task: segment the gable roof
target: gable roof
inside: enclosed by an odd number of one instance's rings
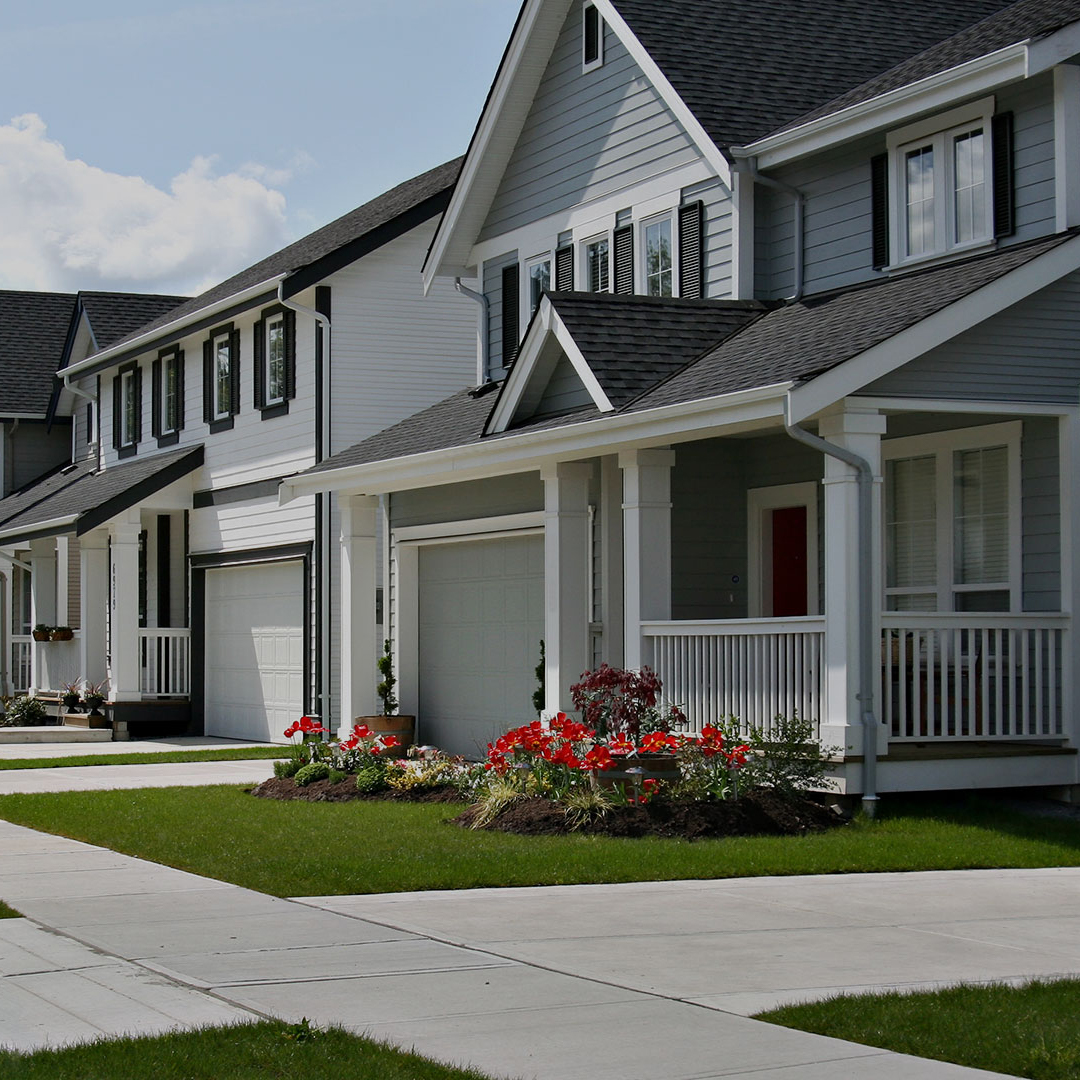
[[[161,317],[187,301],[191,297],[156,294],[145,294],[125,292],[79,291],[78,300],[89,321],[96,347],[103,349],[126,337],[147,323]]]
[[[99,367],[110,366],[131,355],[164,345],[190,331],[183,326],[184,321],[193,322],[199,314],[273,279],[285,278],[284,295],[291,296],[393,239],[443,210],[460,170],[460,157],[404,182],[301,239],[276,252],[199,295],[136,327],[110,345],[108,358]],[[254,297],[247,306],[268,302],[266,297]],[[145,341],[157,330],[164,331],[160,339]],[[85,372],[97,370],[99,365],[87,364]],[[124,345],[137,342],[136,346],[125,352]]]
[[[49,406],[54,373],[63,351],[76,299],[75,294],[10,290],[0,290],[0,415],[44,416]]]
[[[842,369],[844,365],[904,333],[1067,244],[1080,245],[1080,231],[1074,231],[831,294],[822,294],[737,319],[702,353],[612,412],[591,409],[525,422],[503,432],[484,434],[491,411],[491,395],[470,391],[461,392],[329,458],[300,474],[299,478],[444,450],[450,451],[546,429],[574,426],[772,387],[813,386],[816,378]],[[663,320],[659,320],[647,348],[661,347],[666,332]],[[1080,265],[1080,249],[1071,259]]]

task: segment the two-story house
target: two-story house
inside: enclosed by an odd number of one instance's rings
[[[730,715],[767,727],[777,713],[808,717],[838,754],[837,777],[847,793],[952,787],[1077,784],[1077,655],[1072,620],[1080,587],[1075,481],[1080,460],[1080,3],[1036,0],[903,4],[592,0],[525,0],[425,267],[425,284],[475,274],[487,299],[480,358],[487,380],[285,482],[284,500],[332,489],[355,516],[388,507],[385,589],[405,711],[418,713],[421,740],[476,755],[492,736],[528,716],[542,638],[548,711],[569,706],[568,686],[595,664],[651,665],[696,726]],[[344,693],[357,713],[371,700],[372,682],[364,673]],[[354,636],[366,636],[368,600],[343,618]]]
[[[72,413],[74,461],[32,488],[0,503],[0,544],[30,570],[31,621],[55,623],[62,608],[80,631],[71,642],[32,643],[33,689],[55,689],[73,679],[107,682],[107,715],[116,734],[185,729],[244,739],[284,741],[282,730],[305,712],[334,717],[338,659],[329,629],[337,620],[339,527],[332,501],[316,494],[280,508],[277,496],[279,481],[476,379],[475,303],[446,281],[424,297],[421,265],[461,164],[456,160],[412,179],[196,297],[145,318],[103,347],[83,348],[89,330],[78,322],[60,377],[55,411]],[[55,565],[76,551],[75,583],[62,593]],[[97,330],[94,302],[85,297],[90,327]]]

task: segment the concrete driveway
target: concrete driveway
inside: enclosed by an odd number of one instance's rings
[[[129,1031],[142,1032],[265,1016],[341,1023],[443,1060],[474,1064],[495,1076],[571,1080],[704,1080],[716,1078],[931,1080],[992,1075],[761,1024],[745,1015],[775,1003],[864,987],[940,985],[961,980],[1014,979],[1080,972],[1080,870],[991,871],[582,886],[283,900],[0,821],[0,895],[29,918],[0,921],[0,1043],[25,1049]]]

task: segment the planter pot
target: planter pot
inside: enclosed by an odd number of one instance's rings
[[[61,700],[64,707],[69,710],[74,710],[80,705],[80,698],[78,694],[69,694],[63,696]]]
[[[50,640],[50,633],[47,631],[32,631],[32,637],[34,641],[41,642],[45,642]]]
[[[96,697],[86,697],[83,703],[89,711],[90,715],[96,716],[100,715],[99,710],[104,702],[104,698]]]
[[[73,640],[74,634],[72,630],[68,629],[69,630],[52,630],[49,636],[49,640],[54,641],[68,641]]]
[[[403,757],[406,750],[413,743],[415,735],[415,717],[410,715],[378,715],[376,716],[363,716],[354,718],[354,724],[365,724],[375,733],[379,735],[387,735],[391,734],[397,737],[399,745],[387,752],[389,757]]]

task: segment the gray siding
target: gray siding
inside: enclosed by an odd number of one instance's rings
[[[705,219],[705,294],[708,298],[721,299],[731,297],[732,275],[733,215],[730,194],[718,180],[711,180],[682,189],[682,203],[688,203],[700,200],[704,203]]]
[[[881,277],[872,268],[871,246],[870,157],[886,150],[883,134],[777,171],[772,175],[806,194],[805,242],[805,291],[819,292]],[[1055,231],[1053,116],[1053,90],[1050,76],[1041,76],[997,94],[997,111],[1014,113],[1016,205],[1016,233],[1001,244],[1017,243]],[[781,298],[793,292],[794,211],[791,197],[759,185],[755,193],[755,267],[757,295],[763,298]]]
[[[8,436],[6,449],[7,473],[5,480],[5,492],[19,489],[57,466],[71,460],[71,427],[67,424],[59,421],[49,432],[44,422],[24,421],[12,433],[13,425],[5,425]]]
[[[582,1],[574,0],[481,233],[481,240],[568,209],[579,203],[621,190],[644,179],[696,160],[699,154],[690,139],[609,27],[605,29],[603,66],[586,74],[582,72],[581,50]]]
[[[543,484],[538,472],[532,472],[395,493],[390,498],[390,518],[393,528],[440,523],[543,510],[544,500]]]
[[[867,385],[862,393],[893,396],[1014,401],[1076,404],[1080,382],[1080,273],[1076,271],[886,376]]]
[[[505,375],[502,359],[502,319],[503,307],[502,284],[502,269],[519,261],[517,250],[485,262],[483,274],[483,290],[488,300],[489,326],[488,339],[489,337],[488,374],[491,378],[500,379]]]
[[[593,400],[570,361],[564,354],[558,362],[534,414],[538,416],[552,416],[593,404]]]

